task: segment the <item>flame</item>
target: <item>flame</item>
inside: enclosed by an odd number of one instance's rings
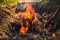
[[[19,17],[22,16],[23,16],[25,20],[28,19],[32,20],[33,14],[34,16],[34,21],[33,19],[32,24],[38,19],[36,17],[37,15],[35,11],[32,7],[31,3],[27,2],[26,3],[26,7],[27,5],[26,10],[25,12],[20,12],[17,14],[14,15],[18,17],[19,15]],[[27,32],[29,28],[28,25],[29,25],[28,21],[25,22],[26,24],[25,23],[26,27],[22,26],[24,25],[23,21],[19,22],[18,20],[19,24],[21,24],[22,28],[20,29],[20,33],[26,33]],[[27,0],[27,1],[28,1],[29,0]]]
[[[32,24],[37,21],[37,17],[35,15],[34,17],[34,21],[33,19]]]
[[[36,16],[37,15],[34,9],[32,8],[31,3],[27,2],[26,4],[27,8],[26,6],[26,11],[24,12],[20,12],[17,14],[14,15],[17,16],[22,16],[20,15],[24,16],[25,19],[29,18],[30,20],[34,14]]]
[[[26,27],[21,26],[23,27],[20,29],[20,33],[26,33],[28,29],[28,26]]]
[[[26,27],[23,26],[24,24],[22,21],[20,22],[22,27],[20,30],[20,33],[26,33],[29,28],[28,27],[28,22],[26,20]]]

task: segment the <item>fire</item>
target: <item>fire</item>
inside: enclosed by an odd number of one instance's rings
[[[27,5],[26,10],[25,12],[20,12],[17,14],[14,15],[17,16],[22,16],[20,15],[24,16],[25,19],[28,18],[30,19],[30,17],[31,19],[34,14],[36,16],[37,15],[34,9],[32,8],[31,3],[27,2],[29,3],[26,3],[26,7]]]
[[[37,17],[35,15],[34,17],[34,21],[33,19],[32,24],[37,21]]]
[[[25,12],[20,12],[17,14],[14,15],[18,17],[23,16],[25,20],[28,19],[32,20],[33,15],[34,16],[34,20],[32,21],[32,25],[36,20],[37,22],[37,16],[36,18],[37,15],[34,9],[32,8],[31,3],[27,2],[26,3],[26,7],[27,5],[26,10]],[[20,21],[20,23],[22,27],[20,30],[20,33],[26,33],[29,29],[28,25],[29,25],[28,21],[25,22],[26,24],[25,23],[26,27],[22,26],[24,25],[23,21]]]
[[[22,28],[20,29],[20,33],[26,33],[29,28],[28,27],[28,22],[26,20],[26,27],[22,26],[25,24],[22,22],[21,23]]]
[[[26,33],[28,29],[28,25],[27,27],[23,27],[20,29],[20,33]]]

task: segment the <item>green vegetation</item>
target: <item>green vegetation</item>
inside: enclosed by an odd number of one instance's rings
[[[3,5],[9,5],[7,6],[15,5],[16,4],[18,0],[0,0],[0,6]],[[42,3],[42,5],[47,5],[48,3],[55,4],[59,3],[60,1],[60,0],[43,0]]]
[[[49,2],[49,0],[43,0],[42,3],[42,5],[47,5]]]
[[[0,6],[5,5],[12,6],[10,5],[15,5],[16,4],[18,0],[0,0]]]

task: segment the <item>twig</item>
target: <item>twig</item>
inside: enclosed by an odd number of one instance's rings
[[[52,18],[53,20],[53,18],[57,13],[59,8],[57,8],[57,9],[53,15],[52,15],[48,21],[49,22]]]

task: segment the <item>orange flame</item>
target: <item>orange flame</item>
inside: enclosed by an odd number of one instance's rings
[[[28,22],[26,20],[26,27],[23,26],[23,22],[21,22],[22,29],[21,27],[20,32],[21,33],[26,33],[29,28],[28,27]]]
[[[26,10],[25,12],[20,12],[14,16],[23,16],[25,18],[23,19],[28,19],[28,18],[32,20],[32,16],[34,15],[34,19],[35,18],[32,23],[33,23],[38,19],[36,17],[37,15],[35,11],[32,7],[31,3],[27,2],[26,3],[26,7],[27,5]],[[21,23],[20,23],[22,27],[20,30],[20,33],[26,33],[27,32],[29,28],[28,26],[29,24],[27,20],[26,23],[26,27],[23,26],[23,22],[21,20]]]
[[[20,33],[26,33],[28,29],[28,25],[27,27],[23,27],[20,29]]]
[[[30,3],[26,3],[27,7],[26,6],[26,11],[21,14],[18,15],[23,15],[25,19],[30,18],[28,19],[32,19],[32,16],[35,15],[36,16],[36,12],[35,11],[32,7]],[[28,21],[26,21],[27,28],[26,26],[25,29],[22,25],[22,28],[20,30],[21,33],[26,33],[29,28],[28,27]],[[35,18],[33,22],[36,21],[36,17]]]

